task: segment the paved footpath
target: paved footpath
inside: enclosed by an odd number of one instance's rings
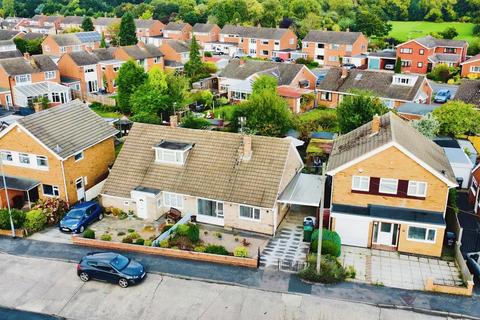
[[[261,270],[228,266],[133,253],[128,253],[128,255],[144,263],[148,271],[177,277],[202,280],[210,282],[230,284],[252,288],[295,294],[301,293],[323,298],[377,305],[393,306],[421,310],[446,312],[480,318],[480,296],[468,297],[436,294],[347,282],[336,285],[312,285],[301,282],[296,275],[277,271]],[[75,262],[92,249],[67,244],[51,243],[26,239],[13,239],[5,237],[0,237],[0,252],[19,256],[45,258]],[[0,284],[2,275],[0,270]]]

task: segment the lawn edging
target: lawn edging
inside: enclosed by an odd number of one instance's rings
[[[72,235],[72,240],[73,244],[78,245],[99,248],[113,250],[118,250],[165,256],[175,258],[216,263],[237,266],[253,268],[257,268],[257,258],[245,258],[230,256],[220,255],[198,252],[173,249],[147,246],[100,240],[96,239],[88,239],[76,235]]]
[[[468,281],[466,286],[455,286],[438,284],[434,283],[434,282],[433,278],[429,278],[426,280],[425,291],[449,294],[456,295],[473,296],[473,288],[474,284],[473,281]]]
[[[19,237],[21,238],[25,237],[26,232],[25,231],[24,229],[15,229],[15,237]],[[13,231],[9,230],[0,229],[0,235],[5,236],[12,236],[12,232]]]

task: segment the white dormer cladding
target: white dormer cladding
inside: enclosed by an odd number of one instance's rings
[[[392,84],[397,85],[410,86],[414,86],[417,80],[418,80],[418,76],[417,75],[405,74],[394,74],[392,80]]]
[[[178,142],[172,141],[162,140],[160,143],[153,147],[155,154],[155,162],[158,163],[168,164],[183,165],[185,164],[188,154],[193,145],[189,143]]]

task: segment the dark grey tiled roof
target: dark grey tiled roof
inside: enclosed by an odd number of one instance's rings
[[[348,44],[352,45],[362,34],[361,32],[350,32],[330,31],[314,30],[310,30],[303,40],[309,42],[327,43],[334,44]]]
[[[63,16],[55,15],[48,15],[45,20],[45,22],[48,22],[53,23],[57,21],[58,20],[60,20],[60,22],[63,18]]]
[[[398,113],[411,114],[424,116],[425,115],[432,112],[440,106],[437,104],[426,104],[410,102],[407,102],[402,104],[397,108]]]
[[[468,80],[464,79],[461,83],[455,95],[454,99],[463,101],[467,103],[475,105],[475,106],[480,107],[480,80]]]
[[[0,64],[6,72],[7,74],[12,75],[30,74],[34,73],[47,71],[58,70],[57,66],[49,56],[43,55],[36,55],[31,57],[31,61],[28,61],[22,57],[4,59],[0,60]]]
[[[424,37],[413,39],[417,42],[429,48],[438,47],[463,47],[466,43],[467,45],[467,41],[463,40],[438,39],[435,38],[429,35]]]
[[[188,52],[190,51],[190,44],[189,42],[185,42],[174,40],[167,40],[167,42],[172,49],[179,53]]]
[[[183,30],[183,28],[189,23],[173,22],[169,22],[164,28],[163,30],[172,31],[179,31]]]
[[[26,40],[31,40],[41,38],[47,37],[46,36],[45,34],[32,32],[28,32],[22,37]]]
[[[221,29],[221,34],[232,34],[237,35],[241,37],[253,38],[262,39],[272,39],[279,40],[285,33],[289,31],[289,29],[277,28],[253,27],[240,26],[232,25],[226,25]]]
[[[78,66],[92,65],[96,64],[100,61],[99,60],[96,55],[89,53],[85,51],[77,51],[79,52],[75,52],[67,53]]]
[[[120,23],[121,19],[120,18],[104,17],[100,17],[93,20],[93,22],[94,25],[104,26],[108,26],[112,24],[113,23]]]
[[[295,77],[301,70],[304,66],[300,64],[293,64],[279,63],[267,61],[247,60],[241,65],[239,59],[234,59],[229,62],[227,66],[220,72],[219,77],[235,79],[245,79],[257,73],[264,74],[276,77],[279,85],[287,85],[291,83]]]
[[[443,149],[420,133],[392,112],[388,112],[380,117],[380,131],[376,134],[372,134],[372,124],[369,122],[346,134],[339,136],[335,141],[327,166],[327,171],[331,171],[391,142],[396,142],[416,157],[428,165],[439,174],[444,176],[453,183],[455,183],[455,176],[445,153]]]
[[[201,23],[197,23],[193,26],[192,31],[192,32],[207,33],[211,31],[216,25],[216,24]]]
[[[96,42],[101,40],[101,37],[99,33],[95,31],[89,31],[87,32],[80,32],[67,34],[63,34],[51,35],[51,36],[59,46],[69,46],[80,45],[84,43]]]
[[[21,32],[17,31],[10,30],[6,30],[0,29],[0,40],[10,40],[12,39]]]
[[[115,135],[117,131],[94,112],[85,104],[78,100],[75,100],[63,105],[45,110],[28,116],[18,120],[19,124],[24,127],[51,150],[62,158],[66,158],[76,153],[94,145],[106,139]]]
[[[21,52],[17,49],[16,50],[10,51],[0,52],[0,59],[7,59],[11,58],[22,57],[23,56]]]
[[[375,57],[379,57],[390,58],[395,59],[396,57],[396,50],[385,50],[381,51],[373,52],[368,53],[368,56]]]
[[[94,49],[93,52],[99,60],[100,61],[114,60],[115,59],[114,54],[115,48],[111,47],[109,48],[104,48]]]
[[[415,97],[420,89],[425,77],[421,75],[414,75],[418,77],[416,82],[413,86],[399,85],[392,84],[394,74],[389,72],[375,71],[355,69],[349,70],[346,78],[341,78],[342,72],[341,68],[331,68],[326,75],[324,80],[317,86],[318,90],[327,91],[333,91],[347,93],[354,89],[369,91],[383,98],[387,98],[397,100],[412,101]]]
[[[429,58],[430,60],[437,63],[438,62],[459,62],[461,59],[461,55],[457,54],[447,54],[437,53],[430,57]]]
[[[64,24],[81,24],[83,21],[84,17],[82,16],[65,16],[62,21],[61,23]]]
[[[137,45],[133,45],[131,46],[126,46],[122,47],[128,55],[132,57],[134,59],[145,59],[150,58],[159,57],[163,56],[159,48],[153,45],[145,45],[145,49]]]
[[[166,60],[165,59],[164,64],[166,67],[179,68],[184,66],[185,65],[180,62],[179,62],[172,60]]]
[[[150,19],[147,20],[143,19],[136,19],[134,20],[136,28],[149,28],[155,24],[158,20]]]

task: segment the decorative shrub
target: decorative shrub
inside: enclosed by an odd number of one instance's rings
[[[355,279],[356,275],[356,271],[354,267],[355,266],[350,265],[348,266],[347,267],[345,271],[345,275],[347,279],[348,278]]]
[[[184,250],[192,250],[194,246],[193,244],[188,237],[189,236],[182,236],[177,234],[172,238],[169,240],[170,245],[177,246],[181,249]]]
[[[43,212],[43,213],[47,218],[47,225],[54,225],[58,223],[64,216],[68,209],[67,203],[63,200],[58,198],[48,198],[44,200],[38,200],[37,204],[32,209],[37,209]]]
[[[149,232],[153,232],[155,231],[155,227],[152,226],[152,225],[148,225],[143,227],[143,231]]]
[[[95,232],[91,229],[86,229],[83,233],[83,237],[86,238],[91,239],[95,239]]]
[[[24,225],[26,214],[24,211],[16,209],[11,209],[12,218],[13,222],[15,228],[22,228]],[[10,220],[10,215],[7,209],[1,209],[0,212],[0,229],[7,230],[11,229]]]
[[[169,240],[170,239],[165,239],[161,241],[160,240],[159,246],[162,248],[168,248],[170,247]]]
[[[117,236],[124,236],[126,233],[122,231],[121,231],[117,233]]]
[[[38,210],[32,210],[26,213],[24,224],[24,226],[30,234],[38,231],[43,230],[47,222],[47,218],[44,213],[40,210],[36,209]]]
[[[334,256],[339,257],[341,253],[341,241],[340,236],[336,232],[325,229],[323,229],[322,234],[322,254],[329,254]],[[318,246],[318,228],[312,233],[312,243],[311,241],[310,251],[316,253]]]
[[[162,228],[161,233],[163,233],[169,230],[173,225],[172,224],[168,224],[166,225]]]
[[[149,239],[148,239],[144,241],[144,245],[147,246],[152,246],[153,241]]]
[[[128,235],[126,236],[122,239],[122,243],[129,243],[129,244],[133,243],[133,239]]]
[[[187,236],[193,244],[199,241],[200,240],[200,236],[199,233],[200,233],[198,225],[191,223],[189,226],[187,234]]]
[[[134,240],[140,238],[140,236],[137,232],[133,231],[134,232],[129,232],[128,236],[132,238],[132,240]]]
[[[138,245],[144,245],[145,241],[145,240],[141,238],[137,238],[139,239],[136,239],[135,244]]]
[[[198,252],[202,252],[202,253],[206,251],[206,247],[204,246],[200,246],[202,245],[194,247],[193,251]]]
[[[135,229],[127,229],[128,233],[131,233],[135,232]]]
[[[181,224],[183,225],[178,225],[178,226],[175,231],[178,235],[183,236],[187,236],[189,229],[189,225],[187,224]]]
[[[220,245],[216,245],[210,244],[206,246],[205,252],[208,253],[222,255],[229,255],[229,253],[224,246]]]
[[[104,241],[110,241],[112,240],[112,236],[109,234],[105,233],[101,235],[100,239]]]
[[[321,272],[319,275],[316,271],[316,263],[314,262],[316,259],[315,255],[311,255],[308,260],[307,267],[302,270],[298,273],[300,278],[308,281],[326,283],[337,283],[345,280],[346,276],[344,268],[342,266],[336,258],[330,255],[322,256],[321,261]]]
[[[242,246],[239,246],[235,248],[234,252],[234,256],[237,257],[248,257],[248,253],[249,255],[247,248],[246,248]]]
[[[212,52],[206,51],[204,53],[205,58],[206,57],[212,57]]]

